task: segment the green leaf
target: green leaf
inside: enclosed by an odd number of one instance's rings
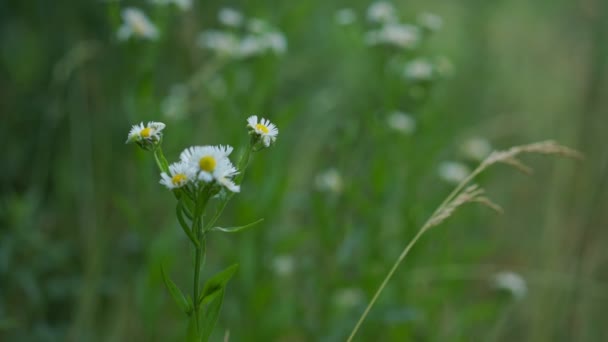
[[[180,199],[176,207],[176,215],[178,219],[179,223],[183,230],[196,247],[200,246],[199,245],[199,244],[192,230],[191,230],[183,216],[183,209],[184,211],[182,199]]]
[[[232,277],[235,273],[238,267],[238,263],[233,265],[218,273],[209,279],[204,286],[203,290],[200,295],[199,300],[200,305],[203,305],[212,301],[221,293],[226,286],[227,283]]]
[[[176,303],[183,312],[187,314],[191,313],[192,307],[191,303],[187,300],[183,294],[175,284],[166,274],[161,264],[161,271],[163,280],[171,295]]]
[[[216,296],[213,297],[218,299],[216,300],[212,300],[210,304],[205,312],[203,319],[202,334],[202,341],[207,342],[209,339],[217,322],[223,303],[224,295],[225,291],[223,287]]]
[[[227,228],[219,227],[214,227],[209,230],[213,231],[219,231],[227,233],[234,233],[245,229],[255,225],[263,221],[265,219],[260,219],[256,221],[246,225],[233,227],[225,227]]]

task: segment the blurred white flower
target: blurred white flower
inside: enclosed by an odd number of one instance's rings
[[[440,178],[449,183],[456,184],[460,183],[463,180],[471,173],[470,169],[465,165],[459,162],[448,161],[440,163],[438,171]]]
[[[171,190],[182,187],[196,179],[196,170],[186,163],[182,161],[174,163],[169,166],[169,174],[162,172],[161,177],[160,183],[164,185]]]
[[[335,168],[331,168],[318,174],[315,179],[315,186],[319,191],[336,193],[337,194],[341,193],[343,188],[343,181],[341,175]]]
[[[204,48],[211,50],[222,56],[235,59],[244,59],[263,55],[270,52],[280,56],[287,51],[287,39],[283,33],[270,27],[264,20],[254,18],[247,22],[247,28],[248,32],[244,34],[231,31],[215,30],[208,30],[202,33],[199,38],[199,45]],[[240,13],[227,8],[221,10],[219,15],[225,25],[232,26],[239,26],[243,24],[244,19]]]
[[[405,24],[389,23],[377,30],[373,30],[366,33],[365,40],[368,45],[375,45],[384,44],[393,45],[400,48],[413,48],[418,44],[420,37],[420,30],[416,26]]]
[[[416,126],[416,122],[414,118],[407,114],[400,111],[394,111],[387,116],[386,120],[389,127],[401,133],[406,134],[412,134],[415,130]]]
[[[117,35],[119,40],[126,40],[133,36],[138,38],[154,40],[158,38],[159,34],[156,27],[140,9],[130,7],[123,10],[121,14],[123,19],[123,24],[119,29]]]
[[[506,290],[506,291],[510,292],[513,297],[518,300],[524,298],[528,291],[527,284],[524,278],[520,275],[514,272],[510,271],[503,271],[498,273],[493,276],[493,286],[498,289]]]
[[[335,14],[335,20],[337,24],[342,25],[349,25],[355,22],[357,18],[356,13],[353,9],[349,8],[345,8],[338,10]]]
[[[424,28],[432,32],[437,31],[441,29],[443,25],[443,21],[441,17],[435,14],[427,12],[423,12],[418,15],[417,20],[419,25]]]
[[[359,288],[344,288],[337,290],[333,297],[333,302],[336,307],[343,309],[352,309],[360,305],[364,302],[364,295],[363,291]]]
[[[189,10],[192,6],[192,0],[150,0],[151,3],[158,5],[165,5],[174,4],[181,10]]]
[[[405,65],[404,71],[404,75],[407,79],[420,81],[424,81],[432,79],[434,69],[433,65],[430,61],[421,58],[417,58],[409,62]]]
[[[461,146],[461,150],[464,155],[468,158],[477,161],[481,161],[485,159],[492,151],[492,147],[490,143],[486,139],[478,137],[474,137],[465,141]]]
[[[240,41],[239,52],[239,57],[246,57],[255,56],[263,53],[265,49],[264,42],[257,36],[249,35],[245,37]]]
[[[151,142],[158,142],[162,137],[162,130],[167,126],[161,122],[149,122],[145,127],[143,122],[138,125],[133,125],[128,135],[127,143],[134,142],[146,141]]]
[[[263,37],[267,46],[271,50],[275,53],[280,55],[285,53],[287,49],[287,41],[284,35],[280,32],[276,31],[266,33]]]
[[[277,276],[284,276],[282,277],[288,276],[292,274],[295,268],[295,262],[293,256],[289,255],[280,255],[275,257],[272,261],[272,269]]]
[[[392,3],[385,1],[378,1],[373,3],[368,7],[367,12],[367,19],[373,22],[384,23],[393,22],[397,20],[396,11]]]
[[[253,134],[255,134],[261,138],[264,146],[268,147],[275,142],[279,132],[278,128],[272,123],[268,120],[263,118],[258,119],[257,115],[254,115],[247,118],[248,126]]]
[[[232,27],[239,27],[243,24],[244,18],[242,14],[238,11],[231,8],[222,8],[218,13],[218,18],[220,22],[224,25]]]
[[[199,38],[199,45],[204,48],[212,50],[219,54],[224,56],[231,57],[239,56],[241,52],[241,44],[238,38],[233,34],[229,32],[220,31],[214,30],[209,30],[202,33]]]

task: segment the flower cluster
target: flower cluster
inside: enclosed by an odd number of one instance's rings
[[[260,19],[254,18],[248,20],[239,12],[233,9],[225,8],[218,12],[218,19],[225,29],[217,30],[208,30],[201,33],[199,40],[199,45],[203,48],[210,50],[223,57],[234,59],[244,59],[269,54],[281,55],[285,53],[287,49],[287,41],[284,34],[266,22]]]
[[[369,45],[383,45],[406,49],[410,49],[414,48],[418,45],[421,38],[421,29],[417,26],[399,22],[396,9],[390,2],[380,1],[371,4],[368,8],[367,13],[367,19],[377,27],[367,32],[365,36],[365,42]]]
[[[160,183],[171,190],[183,188],[194,190],[203,185],[211,185],[215,193],[223,188],[233,192],[240,192],[240,186],[235,183],[233,179],[239,172],[228,157],[233,151],[233,147],[226,145],[216,146],[194,146],[186,148],[180,155],[179,161],[170,165],[162,171]],[[155,122],[149,122],[146,126],[142,123],[133,126],[128,135],[127,143],[135,142],[141,147],[147,150],[158,151],[162,138],[162,132],[165,127],[165,123]],[[254,151],[271,146],[276,141],[278,134],[278,128],[268,120],[254,115],[247,119],[249,129],[252,136],[252,143],[250,148]]]
[[[230,146],[220,146],[195,146],[185,149],[180,155],[180,161],[171,165],[169,174],[163,172],[161,175],[161,183],[172,189],[188,185],[196,187],[201,183],[213,183],[225,188],[233,192],[240,192],[240,187],[233,182],[232,178],[239,173],[228,157],[234,149]]]

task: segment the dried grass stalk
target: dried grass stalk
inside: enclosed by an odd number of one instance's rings
[[[475,177],[494,164],[501,163],[509,165],[526,174],[532,174],[532,169],[516,157],[522,154],[532,154],[553,155],[581,160],[585,158],[577,151],[550,140],[526,145],[515,146],[503,151],[494,151],[468,176],[455,188],[437,208],[414,237],[406,246],[380,285],[352,331],[347,341],[352,341],[362,323],[399,266],[422,235],[431,228],[440,225],[458,209],[467,203],[479,203],[492,209],[499,213],[503,212],[502,208],[485,196],[485,190],[475,184],[467,186]]]

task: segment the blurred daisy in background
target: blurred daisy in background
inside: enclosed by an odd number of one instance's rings
[[[233,27],[239,27],[244,23],[244,18],[242,14],[238,11],[234,9],[230,8],[222,8],[218,13],[218,19],[220,23],[226,26]]]
[[[438,170],[439,177],[447,183],[456,184],[460,183],[463,180],[470,174],[471,170],[464,164],[459,162],[449,161],[445,161],[440,164]]]
[[[356,13],[353,9],[349,8],[345,8],[338,10],[335,14],[335,20],[337,24],[345,26],[353,23],[357,20],[357,16]]]
[[[335,168],[331,168],[321,172],[316,176],[315,181],[315,185],[318,190],[324,192],[329,192],[337,194],[341,193],[343,188],[343,181],[341,176],[339,172]]]
[[[478,137],[473,137],[466,140],[460,147],[462,154],[466,157],[474,161],[481,161],[485,159],[492,151],[492,147],[490,143],[486,139]]]
[[[294,272],[295,268],[295,261],[293,256],[289,255],[278,255],[272,260],[271,264],[271,268],[275,274],[277,276],[281,277],[285,277],[289,276]]]
[[[428,60],[423,58],[418,58],[411,61],[406,64],[403,73],[404,77],[410,80],[421,81],[426,81],[432,79],[434,72],[434,67],[432,63]]]
[[[159,33],[157,28],[140,9],[130,7],[124,9],[122,12],[123,23],[117,32],[118,39],[123,41],[133,37],[144,39],[154,40],[158,38]]]
[[[435,32],[441,29],[443,25],[443,21],[441,17],[435,14],[427,12],[422,12],[417,17],[417,22],[422,28],[432,32]]]
[[[387,124],[390,128],[403,134],[410,134],[414,133],[416,127],[416,123],[415,119],[411,116],[403,112],[399,111],[393,111],[387,116],[386,120]]]
[[[367,12],[367,19],[372,22],[381,23],[387,23],[397,21],[396,11],[392,3],[385,1],[378,1],[373,3],[368,7]]]
[[[185,11],[185,10],[189,10],[192,6],[192,0],[150,0],[151,3],[159,5],[168,5],[172,4],[176,5],[179,9]]]
[[[523,299],[526,295],[528,291],[527,284],[525,280],[520,274],[510,271],[502,271],[494,275],[492,281],[493,286],[497,289],[508,291],[515,299],[519,300]]]
[[[389,23],[383,26],[379,29],[367,32],[364,39],[368,45],[391,45],[400,48],[413,48],[417,46],[420,39],[420,31],[418,27],[409,24]]]

